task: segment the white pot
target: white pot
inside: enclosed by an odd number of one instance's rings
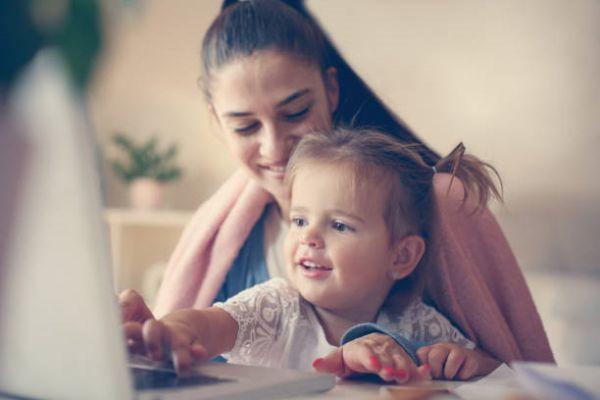
[[[129,190],[130,203],[133,208],[143,210],[149,210],[161,208],[163,206],[164,196],[164,187],[162,183],[150,178],[138,178],[130,183]]]

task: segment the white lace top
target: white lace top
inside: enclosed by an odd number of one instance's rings
[[[238,332],[234,348],[223,356],[232,363],[294,369],[311,370],[314,359],[325,355],[336,347],[328,343],[322,328],[311,304],[301,298],[297,290],[284,278],[274,278],[268,281],[245,290],[223,303],[215,303],[214,306],[219,307],[228,312],[238,322]],[[438,342],[450,342],[473,349],[474,344],[468,340],[443,316],[433,308],[420,301],[414,301],[399,314],[394,315],[386,312],[385,307],[380,311],[376,323],[385,330],[404,337],[409,340],[429,343]]]

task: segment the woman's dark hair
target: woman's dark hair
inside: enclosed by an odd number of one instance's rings
[[[354,181],[348,184],[356,188],[373,189],[364,183],[376,182],[378,187],[387,189],[387,196],[382,214],[388,230],[390,245],[393,245],[404,236],[412,234],[421,236],[426,243],[426,251],[413,273],[404,279],[397,281],[388,298],[390,302],[397,303],[401,306],[413,297],[420,294],[426,282],[427,272],[430,267],[432,242],[432,230],[436,221],[433,177],[438,172],[448,173],[461,182],[464,190],[463,203],[474,207],[472,212],[476,212],[485,206],[491,196],[501,200],[501,194],[491,176],[499,177],[495,169],[488,164],[471,155],[465,153],[465,148],[461,143],[447,156],[439,159],[434,168],[427,163],[420,154],[421,145],[404,143],[386,134],[375,130],[337,127],[332,132],[314,133],[303,137],[296,147],[289,162],[285,184],[290,192],[297,173],[304,165],[332,165],[348,167],[353,173]],[[402,296],[394,296],[397,292]]]
[[[210,101],[210,76],[212,71],[234,59],[250,55],[257,51],[265,49],[273,49],[299,57],[319,66],[323,72],[330,67],[336,68],[339,82],[340,99],[338,107],[333,116],[334,125],[376,129],[390,134],[404,142],[421,144],[419,152],[425,161],[432,165],[439,160],[439,156],[416,136],[403,121],[390,110],[348,64],[327,36],[314,17],[308,12],[302,0],[252,0],[238,1],[224,0],[220,14],[214,21],[205,35],[202,48],[203,68],[203,85],[205,94]]]

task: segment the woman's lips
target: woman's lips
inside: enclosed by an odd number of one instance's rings
[[[285,177],[286,167],[287,163],[276,163],[278,164],[263,165],[259,165],[262,170],[269,176],[271,176],[278,179],[282,179]]]

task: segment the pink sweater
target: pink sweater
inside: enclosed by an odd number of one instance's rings
[[[461,182],[455,179],[449,191],[450,174],[437,174],[434,178],[434,187],[436,195],[437,217],[434,233],[433,269],[426,292],[438,309],[462,329],[465,334],[480,347],[505,363],[515,360],[554,361],[544,329],[523,276],[506,240],[492,214],[486,209],[474,215],[468,204],[461,208],[463,192]],[[218,292],[236,256],[265,207],[272,200],[269,194],[239,170],[207,201],[199,208],[184,232],[171,258],[158,295],[155,311],[157,318],[176,309],[189,307],[202,308],[209,306]]]

